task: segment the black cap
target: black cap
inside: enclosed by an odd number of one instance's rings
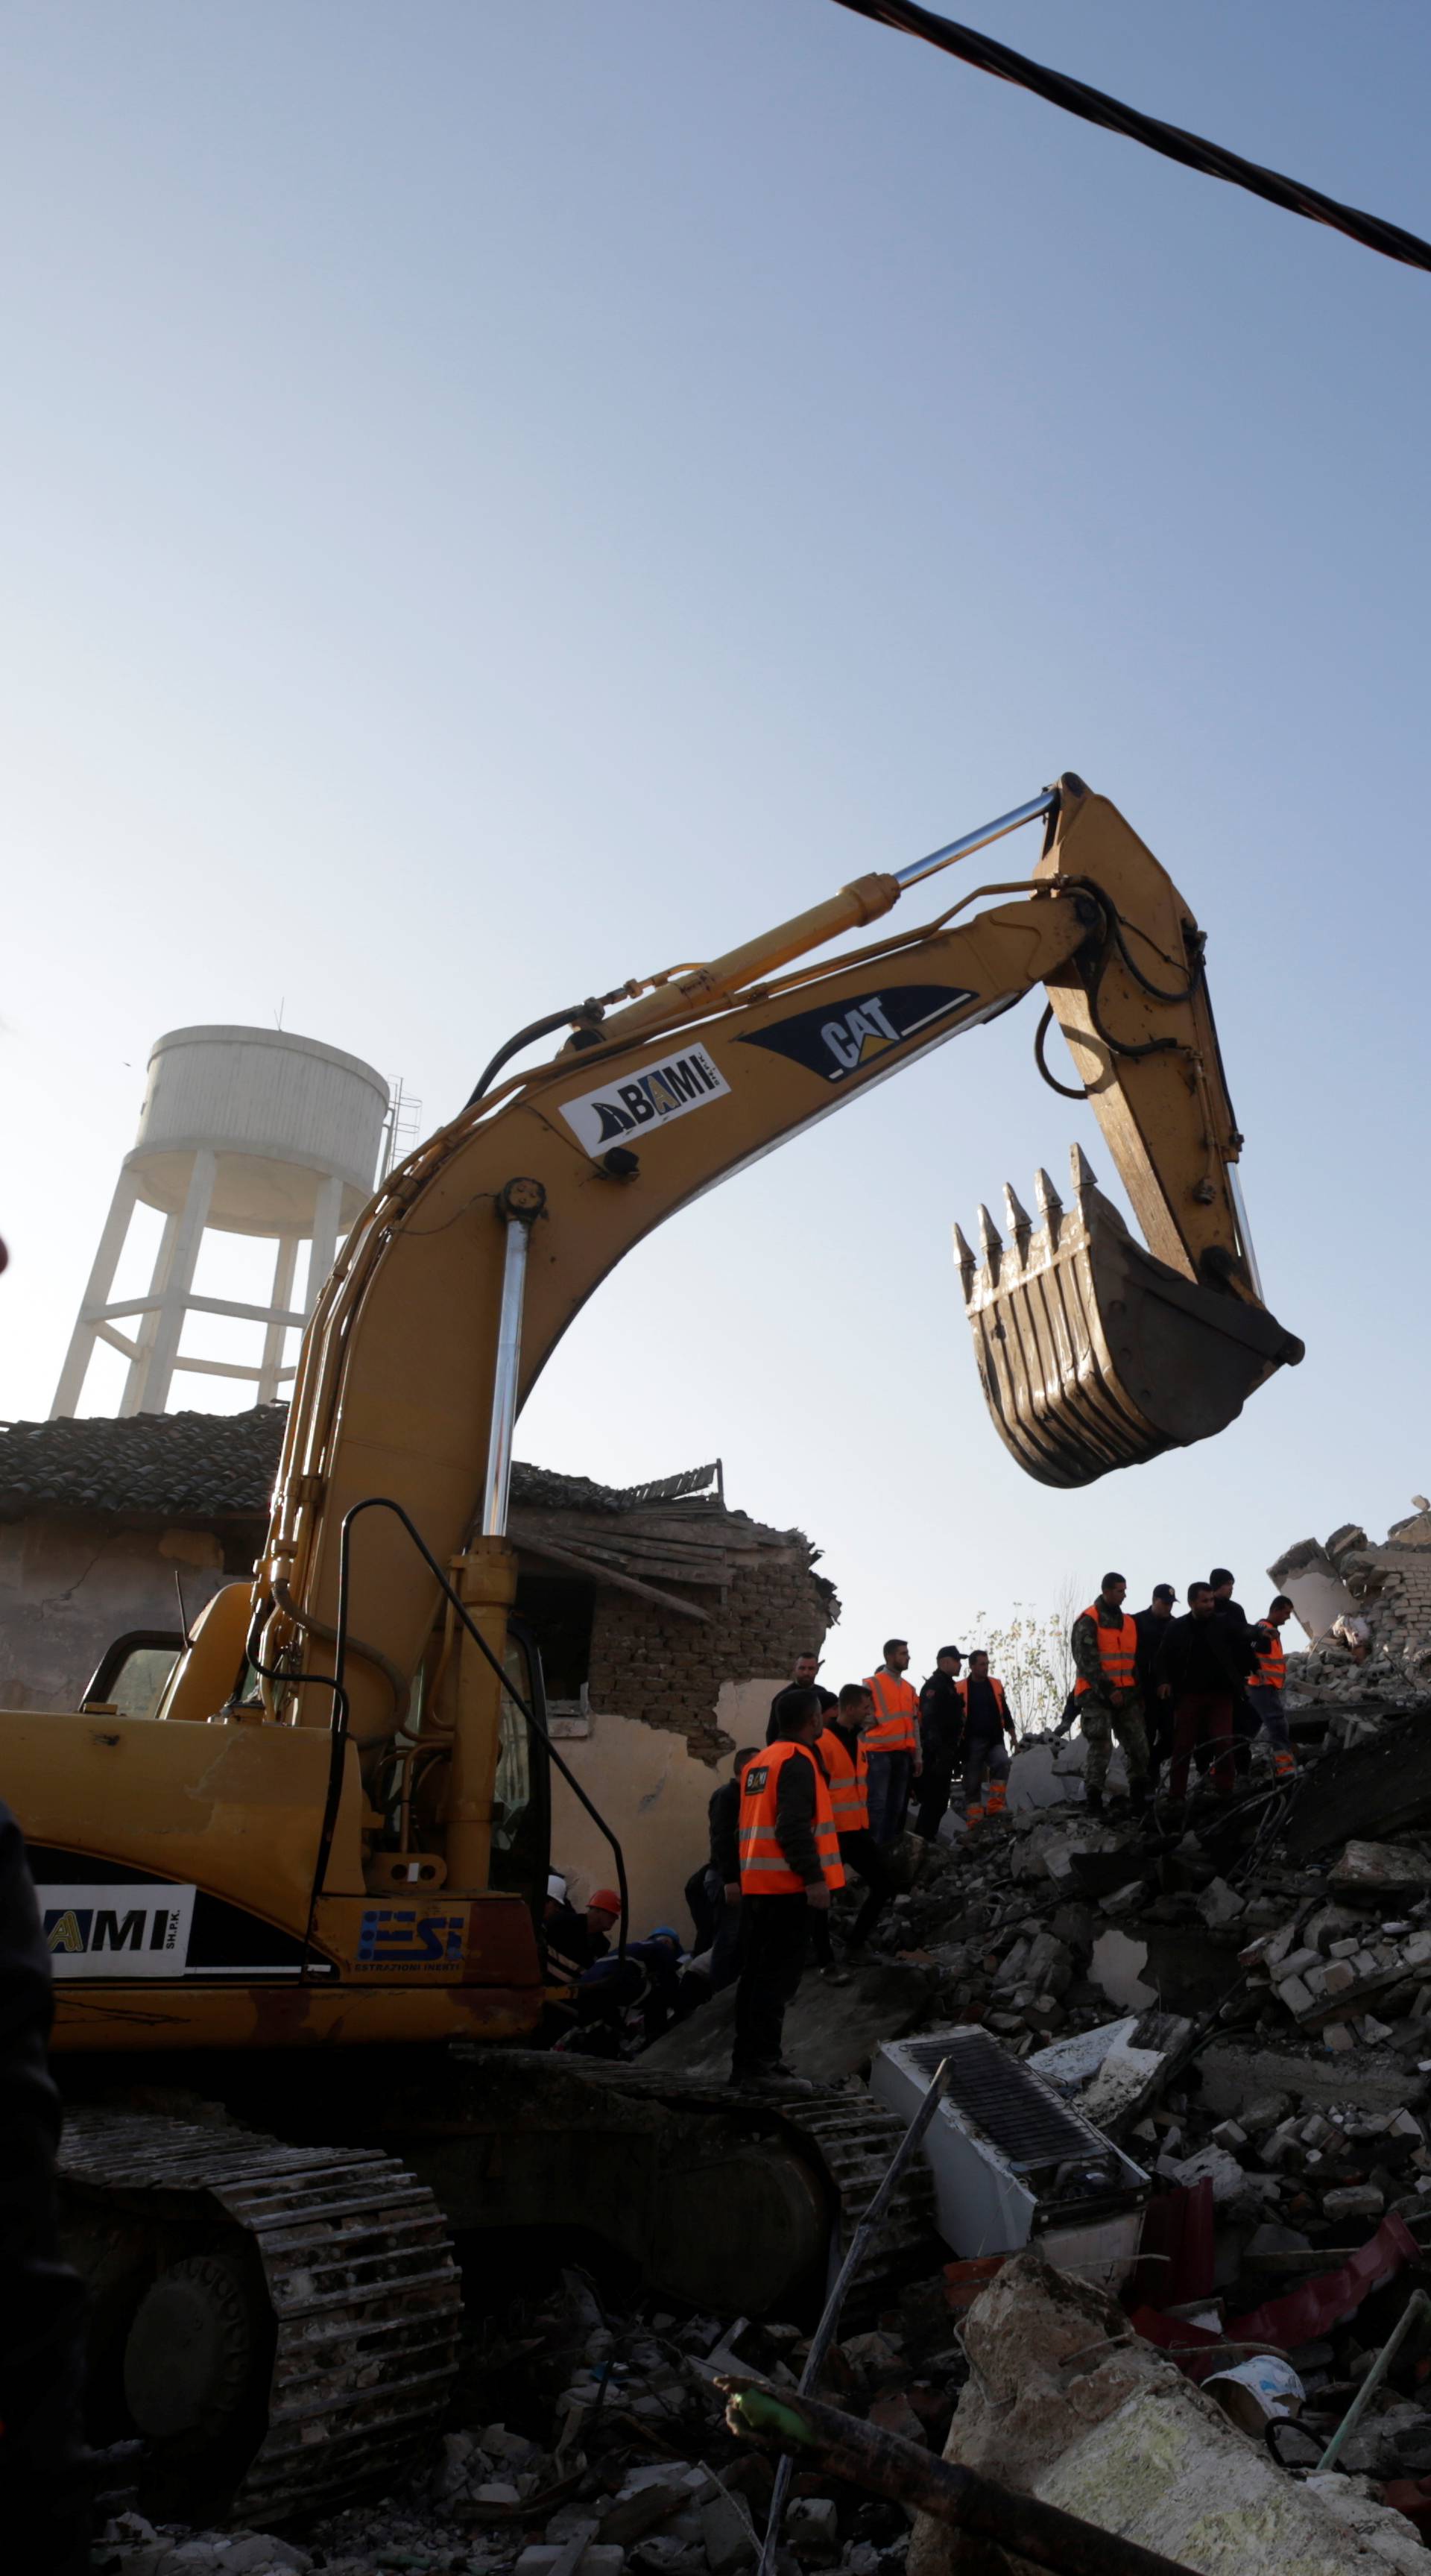
[[[1164,1583],[1153,1586],[1151,1598],[1176,1602],[1178,1596],[1175,1589],[1169,1584]]]
[[[963,1661],[963,1650],[956,1645],[946,1645],[939,1648],[936,1655],[936,1663],[944,1657],[952,1657]]]

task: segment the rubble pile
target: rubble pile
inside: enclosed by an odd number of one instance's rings
[[[452,2423],[435,2458],[405,2490],[285,2536],[153,2524],[131,2506],[111,2512],[92,2557],[97,2576],[439,2576],[711,2576],[742,2576],[757,2560],[773,2483],[772,2463],[727,2431],[719,2377],[748,2372],[793,2391],[810,2345],[797,2323],[675,2315],[653,2302],[625,2315],[605,2309],[585,2277],[568,2269],[546,2304],[485,2323],[468,2348]],[[966,2368],[941,2280],[913,2286],[876,2330],[850,2334],[831,2351],[823,2383],[842,2407],[918,2442],[941,2445]],[[786,2526],[786,2567],[854,2576],[901,2576],[910,2526],[900,2509],[806,2475],[796,2479]],[[500,2402],[505,2420],[487,2420],[485,2409]]]
[[[1289,1705],[1306,1698],[1348,1709],[1424,1701],[1431,1693],[1431,1508],[1419,1507],[1413,1515],[1393,1525],[1382,1545],[1372,1543],[1360,1525],[1344,1524],[1323,1543],[1308,1538],[1287,1551],[1268,1571],[1274,1584],[1289,1595],[1312,1642],[1306,1650],[1287,1656]]]
[[[1015,1759],[1006,1818],[909,1848],[907,1878],[847,1983],[810,1969],[786,2022],[786,2055],[819,2083],[869,2089],[910,2119],[890,2069],[915,2097],[945,2057],[963,2067],[927,2137],[943,2244],[928,2240],[921,2274],[843,2328],[814,2395],[875,2428],[1205,2571],[1283,2564],[1306,2576],[1431,2565],[1431,2242],[1431,1714],[1323,1697],[1302,1693],[1294,1780],[1254,1768],[1229,1801],[1195,1790],[1185,1826],[1131,1815],[1113,1777],[1105,1816],[1085,1813],[1079,1744],[1027,1743]],[[745,2576],[756,2565],[772,2492],[772,2453],[729,2429],[723,2384],[756,2378],[794,2399],[815,2313],[749,2323],[645,2301],[612,2306],[585,2275],[567,2269],[497,2318],[476,2313],[442,2452],[404,2492],[278,2537],[155,2529],[115,2509],[95,2565],[113,2576]],[[798,2462],[779,2555],[780,2576],[935,2575],[976,2563],[902,2507],[805,2457]],[[718,1996],[649,2053],[729,2047]],[[837,1941],[860,1896],[836,1900]]]

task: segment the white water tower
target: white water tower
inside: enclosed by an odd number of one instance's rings
[[[251,1379],[259,1402],[271,1401],[294,1371],[282,1364],[285,1331],[307,1321],[338,1246],[371,1193],[389,1104],[388,1084],[371,1066],[337,1049],[285,1032],[236,1027],[195,1027],[163,1035],[152,1050],[136,1144],[125,1159],[56,1393],[51,1418],[74,1415],[97,1339],[120,1349],[129,1362],[120,1415],[165,1411],[174,1370]],[[197,1261],[208,1228],[272,1239],[275,1249],[270,1302],[262,1306],[192,1293]],[[262,1358],[254,1367],[178,1354],[188,1314],[211,1313],[263,1324]],[[162,1212],[165,1222],[149,1288],[143,1295],[112,1303],[109,1295],[137,1202]],[[302,1307],[292,1302],[299,1247],[306,1238],[309,1250]]]

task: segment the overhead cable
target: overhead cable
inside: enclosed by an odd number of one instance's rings
[[[1268,169],[1192,133],[1142,113],[1083,82],[1038,63],[991,38],[908,0],[838,0],[838,4],[875,22],[922,39],[966,63],[1029,90],[1078,117],[1121,134],[1198,172],[1236,184],[1289,211],[1333,228],[1366,247],[1405,264],[1431,271],[1431,243],[1390,222],[1342,203],[1305,184]]]

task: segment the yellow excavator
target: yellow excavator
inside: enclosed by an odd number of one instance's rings
[[[820,2270],[842,2197],[856,2208],[888,2156],[888,2113],[847,2093],[781,2106],[520,2047],[549,2006],[539,1942],[548,1755],[539,1665],[512,1614],[517,1561],[505,1529],[519,1405],[585,1298],[634,1244],[701,1192],[933,1049],[1047,989],[1035,1053],[1056,1090],[1090,1100],[1147,1244],[1132,1235],[1077,1153],[1067,1202],[1039,1175],[1037,1225],[1010,1192],[1004,1240],[982,1211],[978,1256],[956,1231],[956,1253],[988,1406],[1014,1457],[1044,1482],[1070,1487],[1220,1430],[1298,1345],[1265,1308],[1234,1178],[1239,1152],[1191,909],[1116,809],[1072,777],[898,874],[873,874],[721,959],[644,978],[524,1029],[492,1060],[463,1112],[386,1178],[341,1251],[304,1339],[267,1543],[253,1583],[220,1590],[179,1648],[152,1716],[134,1717],[113,1656],[77,1713],[0,1715],[0,1778],[27,1837],[56,1978],[68,2242],[93,2289],[92,2408],[98,2437],[142,2436],[155,2503],[277,2520],[391,2477],[439,2414],[452,2374],[460,2293],[449,2230],[558,2221],[593,2227],[663,2289],[727,2308],[778,2309]],[[1034,824],[1043,846],[1027,879],[986,885],[914,929],[888,923],[906,892],[961,858]],[[1048,1075],[1042,1045],[1056,1017],[1078,1079]],[[564,1044],[533,1070],[503,1076],[513,1055],[564,1030]]]

